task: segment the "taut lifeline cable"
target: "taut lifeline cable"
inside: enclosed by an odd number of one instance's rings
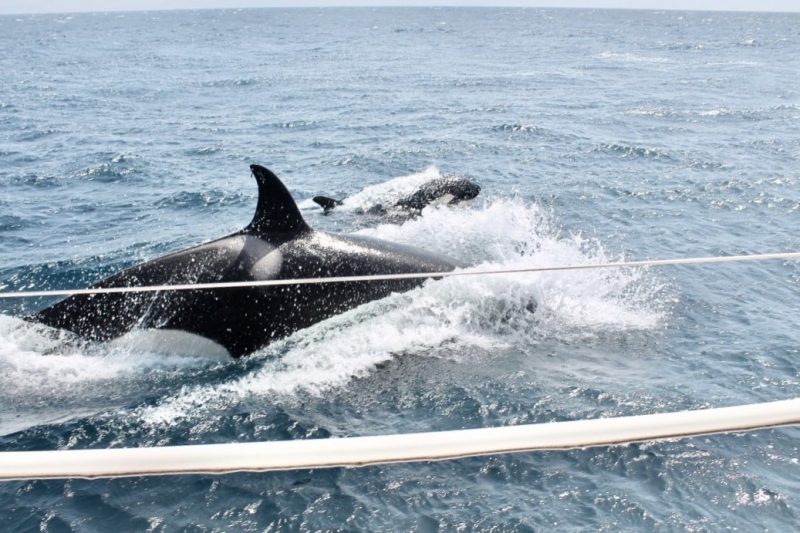
[[[53,290],[0,292],[0,298],[46,297],[119,293],[197,290],[317,284],[435,278],[551,272],[615,268],[712,264],[751,261],[776,260],[800,260],[800,252],[778,252],[761,254],[680,258],[613,262],[603,263],[509,269],[475,270],[463,270],[440,272],[389,274],[272,280],[165,285]]]

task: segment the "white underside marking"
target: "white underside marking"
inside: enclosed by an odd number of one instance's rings
[[[142,330],[134,330],[123,336],[109,342],[110,346],[137,350],[169,354],[208,358],[208,359],[229,360],[231,356],[225,347],[212,340],[202,336],[181,330],[165,329],[146,329]]]
[[[454,195],[450,194],[445,194],[439,198],[434,201],[432,201],[429,205],[433,206],[444,205],[448,205],[455,197]]]

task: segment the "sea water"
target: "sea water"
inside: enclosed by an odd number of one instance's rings
[[[800,16],[787,14],[456,8],[326,8],[0,16],[0,289],[11,290],[79,288],[137,262],[237,231],[250,221],[257,197],[248,164],[265,164],[284,179],[312,228],[378,237],[444,253],[474,268],[522,268],[635,259],[800,251]],[[565,272],[442,280],[356,308],[277,342],[242,360],[219,360],[194,351],[167,354],[135,342],[91,343],[20,320],[55,299],[0,300],[0,451],[127,447],[357,436],[521,424],[661,412],[791,398],[800,395],[800,266],[793,261],[725,265]],[[503,455],[444,462],[276,473],[89,480],[7,482],[0,484],[0,526],[7,531],[444,530],[772,530],[795,530],[800,519],[800,432],[792,428],[573,451]],[[411,221],[358,214],[440,175],[458,175],[480,183],[482,194],[467,205],[429,207]],[[318,193],[348,200],[328,217],[308,199]]]

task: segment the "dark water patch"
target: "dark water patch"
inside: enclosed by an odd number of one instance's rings
[[[8,178],[9,185],[26,186],[45,189],[55,188],[64,185],[64,178],[54,174],[48,173],[43,174],[39,173],[27,173],[22,175],[13,175]]]
[[[219,79],[200,82],[203,87],[222,88],[228,88],[232,87],[237,88],[254,87],[262,83],[263,80],[256,78],[235,78],[231,79]]]
[[[347,147],[341,143],[323,140],[311,140],[308,145],[310,148],[328,150],[342,150]]]
[[[45,128],[43,129],[30,128],[26,129],[23,129],[23,131],[11,136],[10,140],[13,142],[34,142],[43,139],[43,138],[65,133],[65,131],[54,128]]]
[[[136,176],[133,169],[121,167],[112,163],[102,163],[100,164],[91,166],[72,174],[72,178],[82,179],[86,179],[90,181],[97,181],[103,183],[117,183],[135,180]]]
[[[236,405],[237,413],[231,415],[229,406],[222,406],[218,409],[209,409],[201,421],[194,417],[178,418],[170,422],[168,433],[164,432],[165,426],[158,424],[143,424],[135,414],[140,410],[154,405],[157,397],[169,391],[180,378],[176,370],[185,375],[193,375],[195,380],[208,384],[217,383],[223,384],[237,375],[243,375],[242,361],[204,363],[198,361],[192,366],[160,367],[151,361],[152,368],[142,368],[138,378],[132,368],[128,378],[118,385],[119,391],[108,390],[102,394],[111,402],[109,406],[97,405],[98,414],[74,417],[54,423],[43,423],[0,438],[0,448],[13,440],[15,449],[22,451],[57,449],[97,449],[126,446],[174,446],[204,443],[255,442],[331,438],[331,432],[312,421],[300,409],[296,414],[278,407],[260,405],[250,412],[245,404]],[[98,380],[94,385],[100,387],[113,386],[113,379],[108,384]],[[129,404],[119,407],[112,404],[120,401]],[[70,403],[80,403],[71,398]],[[138,392],[133,387],[142,387]]]
[[[484,106],[469,107],[465,109],[457,108],[452,110],[452,113],[457,114],[468,114],[483,115],[485,114],[490,115],[504,113],[512,110],[513,106],[509,105],[488,105]]]
[[[133,264],[174,250],[177,245],[173,242],[144,241],[118,248],[104,247],[99,253],[89,254],[71,253],[68,258],[53,260],[52,252],[48,253],[44,261],[13,266],[9,263],[0,268],[0,281],[16,287],[16,290],[34,290],[67,289],[87,286],[98,280]],[[39,238],[33,241],[38,242],[43,239]]]
[[[657,48],[662,49],[673,51],[700,51],[708,48],[708,44],[702,41],[692,42],[676,41],[678,42],[660,43],[657,46]]]
[[[763,42],[753,37],[749,37],[740,40],[736,42],[736,46],[750,48],[763,46]]]
[[[0,253],[9,254],[19,254],[19,250],[33,246],[36,242],[32,240],[12,233],[3,236],[3,239],[0,243]]]
[[[82,95],[67,94],[53,99],[49,102],[48,106],[55,110],[65,110],[71,112],[81,109],[85,110],[102,108],[104,103],[97,99]]]
[[[778,156],[785,157],[792,160],[794,154],[800,155],[800,137],[794,141],[781,138],[762,138],[749,141],[740,141],[732,144],[738,148],[742,148],[746,150],[751,149],[755,150],[762,154],[767,154],[770,156]]]
[[[316,128],[320,126],[320,121],[312,120],[305,120],[300,119],[284,122],[266,124],[266,127],[276,129],[306,130]]]
[[[379,167],[385,164],[385,162],[379,158],[369,157],[361,154],[353,153],[346,153],[334,159],[323,160],[318,166],[324,167],[328,166],[339,167],[351,167],[369,169]]]
[[[135,135],[139,135],[149,132],[146,128],[134,125],[127,125],[123,127],[118,127],[110,132],[114,135],[120,136]]]
[[[112,85],[114,86],[98,86],[94,88],[92,92],[102,98],[113,98],[115,111],[128,111],[137,109],[133,102],[126,101],[126,99],[139,99],[145,102],[153,102],[159,100],[166,90],[159,87],[134,85],[126,86]],[[95,101],[95,105],[99,107],[107,103],[101,100]]]
[[[105,162],[94,164],[72,172],[69,176],[70,180],[91,181],[102,183],[120,183],[137,182],[143,180],[146,175],[147,162],[138,155],[130,153],[103,153],[91,158],[94,159],[105,159]]]
[[[30,225],[30,221],[17,216],[11,215],[6,215],[0,214],[0,232],[4,232],[9,231],[22,229]]]
[[[543,129],[533,124],[528,124],[512,123],[510,124],[503,124],[491,127],[492,131],[509,133],[528,134],[536,135],[543,133]]]
[[[666,107],[638,107],[626,112],[626,114],[639,117],[660,118],[672,120],[676,118],[687,118],[686,114],[678,110]]]
[[[688,166],[693,169],[699,170],[720,171],[728,172],[734,170],[734,166],[730,164],[723,162],[700,159],[689,157]]]
[[[622,143],[603,143],[593,148],[591,152],[600,152],[626,159],[645,159],[672,163],[677,162],[677,158],[665,149]]]
[[[193,210],[199,208],[217,208],[229,205],[240,205],[252,202],[252,196],[236,192],[225,191],[218,189],[212,189],[201,191],[182,191],[174,194],[168,197],[157,201],[154,206],[161,208],[174,207],[182,209]]]
[[[428,30],[422,27],[397,27],[392,30],[395,33],[424,33]]]
[[[85,58],[74,58],[63,59],[56,61],[55,65],[58,67],[67,67],[71,68],[80,67],[89,67],[93,66],[93,62]]]
[[[456,78],[438,78],[431,81],[430,85],[434,87],[438,87],[462,89],[477,89],[496,86],[497,83],[495,79],[488,77],[460,77]]]
[[[211,156],[219,153],[224,151],[224,147],[220,144],[216,144],[218,145],[203,146],[189,149],[185,151],[185,155],[190,156]]]
[[[109,258],[85,258],[81,259],[55,261],[34,265],[27,265],[20,268],[0,269],[0,281],[8,286],[8,290],[58,290],[80,288],[85,287],[119,269],[126,265],[125,261],[121,263]]]

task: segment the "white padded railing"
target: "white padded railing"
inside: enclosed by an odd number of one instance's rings
[[[485,455],[607,446],[719,433],[737,432],[800,424],[800,398],[739,406],[667,413],[489,428],[376,436],[242,443],[189,445],[142,448],[0,452],[0,480],[64,478],[93,478],[180,474],[221,474],[237,472],[365,466],[379,464],[421,461],[435,461]]]

